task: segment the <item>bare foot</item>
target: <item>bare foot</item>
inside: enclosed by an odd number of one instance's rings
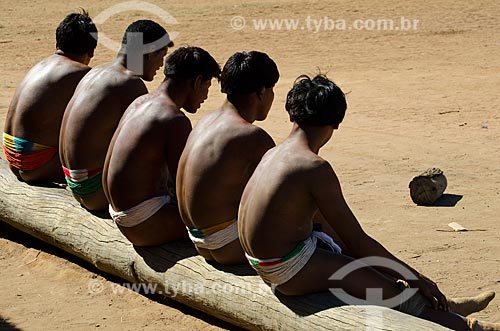
[[[467,316],[470,314],[483,310],[495,296],[495,292],[489,291],[490,292],[485,292],[473,297],[454,298],[448,299],[448,302],[450,310],[451,311],[458,314],[462,316]]]
[[[481,322],[474,318],[467,318],[467,323],[469,330],[474,331],[500,331],[500,323],[493,323]]]

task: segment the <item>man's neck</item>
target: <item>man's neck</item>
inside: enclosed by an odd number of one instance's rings
[[[117,55],[113,63],[121,66],[126,70],[127,70],[132,73],[132,75],[136,76],[142,79],[142,74],[139,74],[128,68],[127,63],[127,55],[123,53],[120,51]]]
[[[186,102],[189,91],[188,86],[186,86],[186,82],[182,82],[175,80],[171,78],[166,78],[161,84],[158,88],[159,91],[167,96],[178,108],[178,109],[183,108]]]
[[[331,135],[328,130],[332,130],[329,126],[322,127],[300,126],[295,122],[291,131],[287,139],[296,140],[298,143],[306,145],[313,153],[318,154],[320,149],[329,139]]]
[[[223,108],[227,108],[231,109],[235,112],[242,118],[246,121],[251,124],[256,120],[256,112],[257,114],[256,103],[249,97],[238,97],[236,98],[226,99]]]
[[[54,53],[57,55],[63,56],[73,61],[78,62],[84,64],[85,60],[85,55],[80,55],[72,53],[65,52],[59,49]]]

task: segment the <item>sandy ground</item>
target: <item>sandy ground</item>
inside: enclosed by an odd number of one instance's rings
[[[311,1],[305,5],[300,1],[258,1],[212,0],[150,1],[173,15],[178,24],[165,24],[169,31],[177,32],[176,45],[190,44],[206,48],[222,65],[233,52],[240,50],[260,50],[268,53],[278,64],[282,76],[275,89],[276,98],[268,119],[260,123],[279,144],[291,128],[284,109],[285,94],[299,74],[314,74],[320,70],[336,81],[348,94],[349,109],[344,122],[320,154],[331,162],[341,181],[346,198],[365,230],[404,260],[437,282],[442,290],[450,296],[474,295],[483,290],[500,291],[500,170],[498,142],[500,138],[500,95],[497,90],[500,83],[500,3],[495,0],[473,1],[419,1],[405,2],[389,0],[374,2],[356,0],[345,3],[338,1]],[[162,306],[136,295],[118,299],[111,294],[86,301],[84,318],[78,316],[83,298],[88,299],[85,289],[88,279],[94,277],[91,271],[70,267],[68,262],[41,252],[43,260],[26,265],[36,253],[7,240],[0,241],[1,263],[11,266],[0,270],[2,293],[0,315],[22,329],[46,329],[48,325],[66,329],[89,329],[77,323],[93,323],[109,329],[123,329],[119,316],[137,314],[137,328],[143,328],[141,318],[152,315],[151,327],[205,329],[203,322]],[[65,14],[82,6],[95,16],[119,1],[55,1],[51,2],[19,0],[14,4],[6,1],[0,2],[0,128],[15,88],[30,67],[53,51],[55,27]],[[447,196],[436,207],[417,207],[410,201],[408,186],[410,180],[429,167],[440,167],[448,178]],[[111,16],[99,30],[118,41],[124,28],[133,20],[143,18],[159,19],[154,15],[143,11],[129,11]],[[393,19],[399,28],[401,18],[419,20],[416,30],[348,30],[355,20]],[[259,19],[299,19],[299,25],[293,30],[256,30],[253,23]],[[200,116],[219,106],[223,99],[218,84],[213,84],[209,97],[198,114],[191,116],[194,124]],[[478,317],[500,323],[500,299],[496,298]],[[91,66],[111,60],[115,53],[99,44]],[[55,284],[78,289],[58,295],[46,295]],[[459,233],[447,231],[449,222],[457,222],[473,231]],[[25,292],[20,292],[17,287],[29,273],[36,273]],[[37,295],[43,296],[44,314],[35,315]],[[346,21],[346,30],[331,30],[324,18],[335,21],[340,29]],[[235,15],[245,18],[246,26],[239,31],[230,26],[243,21]],[[151,91],[163,79],[159,73],[154,82],[147,84]],[[66,274],[52,282],[53,270],[60,270]],[[123,303],[117,310],[107,310],[112,299],[115,307]]]

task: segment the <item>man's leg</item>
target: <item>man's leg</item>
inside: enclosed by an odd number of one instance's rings
[[[349,255],[349,249],[341,239],[339,235],[336,232],[330,225],[323,216],[319,210],[318,210],[314,216],[313,219],[313,224],[320,224],[320,231],[321,231],[329,235],[341,248],[344,254]]]
[[[56,154],[50,161],[38,168],[30,171],[19,171],[20,177],[26,182],[35,182],[39,181],[44,182],[49,182],[66,183],[64,178],[64,174],[60,163],[59,154]]]
[[[465,318],[459,315],[450,312],[438,311],[434,310],[431,308],[425,308],[419,317],[423,319],[431,321],[454,330],[475,331],[500,331],[500,323],[490,323],[478,321],[473,318]]]
[[[146,221],[134,227],[125,227],[119,226],[119,228],[124,235],[136,246],[151,246],[160,245],[172,241],[183,240],[188,239],[187,231],[176,206],[164,205],[161,209]]]
[[[400,294],[402,290],[396,282],[369,266],[355,270],[348,274],[344,279],[338,280],[328,280],[332,275],[341,268],[354,261],[354,259],[342,254],[336,254],[330,251],[318,248],[303,269],[287,282],[277,287],[277,290],[286,295],[299,295],[316,292],[327,291],[331,288],[341,288],[349,294],[357,298],[366,299],[366,288],[377,288],[382,289],[383,298],[386,299],[394,297]]]
[[[91,211],[96,211],[107,210],[109,205],[109,203],[102,189],[99,190],[99,191],[89,196],[85,197],[81,197],[75,194],[73,194],[76,199],[87,209]]]
[[[401,293],[401,288],[394,280],[387,277],[371,267],[360,268],[350,273],[342,280],[328,280],[336,271],[355,260],[347,256],[336,254],[326,250],[321,249],[317,249],[305,267],[290,280],[276,288],[280,292],[286,295],[299,295],[317,292],[326,291],[332,288],[340,288],[354,297],[361,299],[366,299],[366,290],[369,288],[381,289],[383,298],[385,300],[395,297]],[[459,315],[450,312],[438,311],[426,307],[419,317],[439,324],[446,327],[456,330],[468,330],[467,324],[467,320]],[[500,326],[498,329],[494,328],[484,330],[500,331]]]
[[[218,263],[226,265],[247,263],[246,256],[245,258],[244,252],[239,239],[237,239],[227,245],[220,248],[216,250],[209,250],[210,254],[214,260]]]
[[[495,292],[489,291],[491,292],[486,292],[474,297],[452,298],[447,298],[450,310],[451,311],[462,316],[468,316],[468,315],[482,310],[487,307],[489,303],[495,296]],[[344,254],[349,255],[349,249],[342,241],[333,228],[332,228],[319,211],[314,216],[313,223],[317,224],[321,224],[321,230],[329,235],[342,249]],[[392,276],[386,275],[390,278]]]

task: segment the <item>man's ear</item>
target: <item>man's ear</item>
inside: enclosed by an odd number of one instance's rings
[[[256,92],[256,94],[259,100],[263,100],[262,99],[264,96],[266,88],[263,85],[260,90]]]
[[[91,49],[88,53],[89,58],[92,59],[94,57],[94,53],[95,49]]]
[[[202,75],[198,75],[193,81],[193,89],[197,90],[198,89],[199,89],[203,81],[203,77]]]

